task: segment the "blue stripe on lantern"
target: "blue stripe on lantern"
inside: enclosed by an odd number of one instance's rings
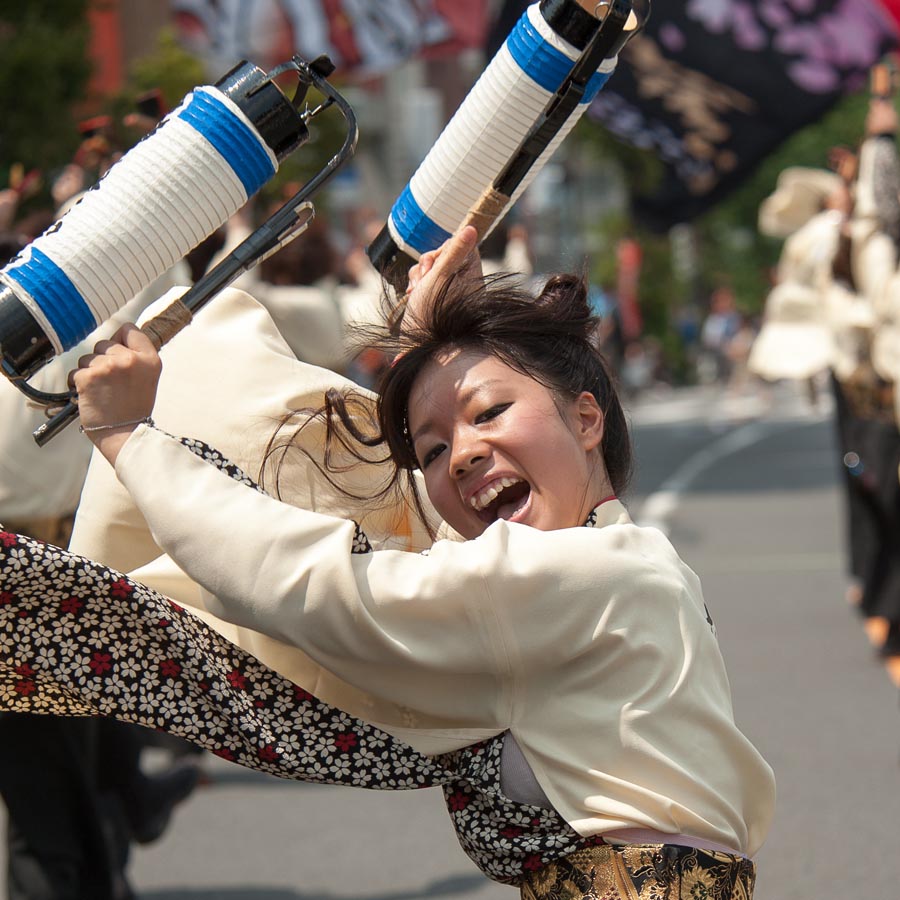
[[[98,324],[83,297],[63,270],[39,249],[32,247],[28,259],[22,263],[6,270],[6,275],[19,283],[34,300],[53,329],[64,350],[68,350],[87,336]]]
[[[542,88],[551,93],[555,93],[568,75],[573,65],[573,61],[546,41],[530,20],[529,15],[525,12],[507,39],[507,46],[514,60],[521,70]],[[588,82],[581,103],[588,103],[592,101],[608,79],[611,73],[596,72]]]
[[[212,95],[204,91],[195,91],[190,102],[179,115],[210,142],[226,161],[242,183],[248,198],[256,193],[276,172],[269,156],[252,130],[225,105]]]
[[[429,218],[418,203],[408,184],[392,208],[391,219],[399,235],[405,244],[419,252],[423,253],[436,248],[452,235]]]

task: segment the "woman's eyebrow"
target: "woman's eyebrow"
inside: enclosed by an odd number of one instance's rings
[[[486,391],[493,386],[499,384],[503,384],[503,380],[498,378],[494,378],[481,382],[466,390],[460,395],[459,400],[462,405],[466,405],[476,399],[478,395]],[[413,444],[423,434],[430,430],[434,426],[432,421],[429,417],[411,436],[411,440]]]

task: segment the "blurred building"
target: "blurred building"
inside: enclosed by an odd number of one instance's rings
[[[91,84],[91,92],[102,95],[115,93],[122,87],[129,62],[153,50],[159,31],[171,23],[171,13],[167,0],[92,0],[89,10],[89,16],[92,32],[90,52],[94,67],[94,74]]]
[[[481,47],[469,47],[443,55],[413,59],[368,75],[344,77],[339,81],[359,120],[361,137],[355,158],[338,173],[328,188],[329,206],[338,216],[363,205],[384,216],[487,64]],[[240,26],[249,24],[250,6],[194,0],[93,0],[90,15],[93,32],[91,51],[95,66],[92,90],[102,96],[121,89],[131,63],[156,49],[160,31],[178,22],[189,47],[208,61],[210,79],[215,79],[239,58],[236,53],[268,69],[273,63],[265,54],[284,60],[290,54],[291,34],[298,40],[297,6],[280,2],[260,3],[252,8],[253,22],[262,33],[245,38]],[[539,269],[581,268],[586,254],[602,249],[590,244],[591,227],[612,208],[621,209],[625,199],[617,171],[584,153],[579,154],[570,140],[548,164],[511,214],[532,234],[532,250]],[[312,17],[301,22],[309,28],[300,36],[312,43],[319,32],[325,46],[336,37]],[[493,0],[481,5],[475,0],[466,0],[470,8],[478,7],[486,23],[498,4]],[[224,23],[219,33],[211,26],[219,15]],[[292,24],[286,11],[290,7],[296,16]],[[459,23],[461,11],[453,13]]]

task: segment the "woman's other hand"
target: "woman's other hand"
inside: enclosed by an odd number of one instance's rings
[[[474,226],[467,226],[448,239],[436,250],[424,253],[416,264],[410,268],[404,321],[414,321],[420,318],[427,307],[428,300],[437,286],[454,273],[459,272],[471,277],[480,277],[482,273],[480,257],[477,251],[478,234]]]
[[[79,412],[84,432],[113,466],[119,451],[140,421],[150,416],[154,404],[158,382],[162,367],[161,361],[152,341],[135,326],[127,323],[111,339],[97,343],[93,353],[80,358],[78,367],[69,376],[70,384],[77,390]]]

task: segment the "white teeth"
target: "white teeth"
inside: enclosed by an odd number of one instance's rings
[[[469,502],[476,511],[482,510],[490,504],[499,494],[501,490],[519,483],[520,479],[504,477],[494,483],[481,493],[472,497]]]

